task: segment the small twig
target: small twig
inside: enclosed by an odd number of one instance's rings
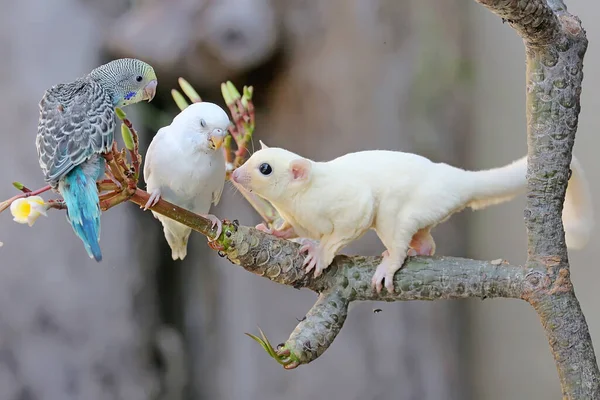
[[[212,229],[212,221],[205,218],[190,211],[180,207],[162,199],[160,199],[155,205],[149,208],[149,209],[183,224],[191,228],[212,239],[217,239],[216,234],[216,229]],[[144,190],[137,188],[131,196],[127,199],[143,208],[151,196]]]
[[[112,192],[102,196],[100,196],[104,198],[100,200],[100,207],[102,211],[106,211],[111,208],[130,199],[132,195],[128,190],[124,190],[120,192]]]
[[[25,198],[43,193],[51,189],[51,188],[50,184],[39,189],[32,191],[28,189],[29,191],[23,193],[12,197],[4,202],[0,203],[0,213],[10,207],[11,204],[16,200],[21,198]]]
[[[118,151],[116,151],[116,142],[114,142],[113,147],[110,152],[104,153],[101,155],[104,157],[112,175],[120,184],[125,184],[126,178],[124,175],[115,158],[118,157]]]
[[[134,144],[133,150],[129,150],[130,158],[131,156],[132,165],[135,175],[136,179],[138,179],[140,175],[140,167],[142,159],[141,155],[139,153],[139,140],[138,135],[130,120],[128,118],[124,118],[122,121],[127,127],[130,131],[131,135],[133,139],[133,146]]]
[[[279,219],[279,214],[275,209],[269,202],[254,194],[246,190],[240,185],[234,181],[230,180],[230,182],[242,195],[268,225],[270,228],[273,223]]]
[[[63,200],[49,200],[47,203],[49,209],[65,210],[68,208]]]
[[[98,190],[101,194],[101,192],[108,191],[120,190],[122,187],[121,185],[116,183],[109,179],[106,179],[98,182],[97,183]]]

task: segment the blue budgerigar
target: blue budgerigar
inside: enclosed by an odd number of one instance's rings
[[[100,228],[100,208],[96,183],[104,175],[105,164],[101,154],[110,151],[114,140],[115,118],[115,107],[121,107],[145,100],[151,101],[155,95],[157,84],[157,79],[153,68],[145,62],[135,59],[117,59],[94,69],[91,73],[72,82],[55,85],[46,91],[39,105],[40,115],[36,144],[40,167],[45,175],[45,181],[61,194],[68,208],[67,218],[77,235],[83,242],[89,257],[101,262],[102,256],[99,244]]]

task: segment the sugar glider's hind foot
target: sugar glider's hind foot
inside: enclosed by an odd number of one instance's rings
[[[436,245],[434,240],[430,233],[430,228],[425,228],[418,231],[413,236],[409,245],[409,249],[407,253],[408,256],[415,256],[419,255],[426,256],[431,256],[435,254]]]
[[[385,259],[377,268],[372,278],[372,287],[379,293],[380,293],[384,285],[389,293],[394,293],[393,280],[393,273],[390,274],[388,264]]]
[[[394,293],[394,275],[402,266],[404,259],[400,260],[391,257],[387,250],[382,253],[383,259],[379,266],[377,268],[372,278],[372,286],[377,292],[379,294],[384,286],[389,294]]]

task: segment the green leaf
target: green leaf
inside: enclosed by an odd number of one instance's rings
[[[115,108],[115,112],[117,116],[120,120],[124,120],[126,118],[126,114],[121,108],[117,107]]]
[[[183,91],[193,103],[201,102],[202,100],[198,93],[196,91],[191,84],[184,79],[185,78],[179,77],[178,82],[181,87]]]
[[[16,181],[11,184],[17,189],[22,191],[25,187],[22,183]]]
[[[121,127],[121,132],[122,136],[125,146],[128,150],[133,151],[134,149],[134,143],[132,134],[129,128],[124,124],[122,124]]]
[[[171,89],[171,94],[175,102],[179,109],[183,111],[189,104],[181,93],[175,89]]]
[[[270,343],[263,331],[259,328],[258,328],[261,335],[262,339],[254,335],[245,332],[245,334],[260,344],[263,349],[267,352],[269,356],[279,363],[279,364],[284,366],[288,365],[293,361],[291,357],[279,356],[276,351]]]

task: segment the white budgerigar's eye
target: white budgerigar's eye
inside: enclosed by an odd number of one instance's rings
[[[200,120],[200,124],[202,127],[206,127],[206,123],[204,119],[202,119]]]

